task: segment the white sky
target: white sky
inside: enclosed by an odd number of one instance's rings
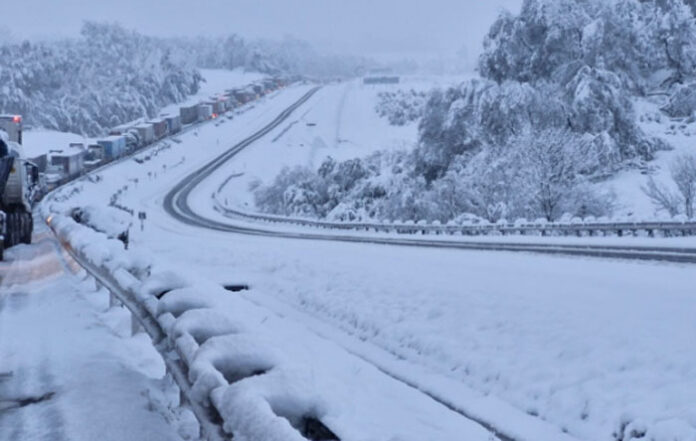
[[[387,54],[410,54],[427,57],[452,55],[465,44],[470,54],[478,52],[483,36],[499,11],[504,7],[517,12],[523,0],[14,0],[8,0],[2,5],[3,16],[13,18],[4,22],[16,38],[28,38],[73,35],[77,33],[84,19],[117,22],[151,35],[188,35],[237,33],[247,37],[279,38],[288,35],[308,40],[319,49],[377,56]]]

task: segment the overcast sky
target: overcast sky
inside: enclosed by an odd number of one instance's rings
[[[385,54],[412,54],[422,56],[450,56],[466,45],[472,55],[479,50],[483,35],[502,7],[517,12],[523,0],[171,0],[9,0],[3,2],[3,17],[12,19],[3,21],[16,38],[26,38],[73,35],[77,33],[83,20],[116,21],[150,35],[220,35],[234,32],[248,37],[280,38],[289,35],[307,40],[321,50],[378,56]]]

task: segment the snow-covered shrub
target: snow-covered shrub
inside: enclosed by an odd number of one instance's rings
[[[621,80],[614,73],[585,66],[581,68],[570,82],[563,87],[570,107],[569,124],[574,132],[590,134],[596,136],[595,149],[598,155],[596,166],[616,166],[625,160],[638,157],[648,160],[653,159],[654,151],[668,149],[667,145],[658,139],[648,137],[637,125],[635,112],[627,91],[622,89]]]
[[[680,87],[671,95],[668,103],[664,109],[671,117],[691,117],[696,111],[696,83],[692,83],[681,87]]]
[[[642,187],[643,192],[650,198],[657,210],[664,210],[672,217],[683,214],[686,218],[690,219],[694,218],[696,211],[696,155],[690,154],[685,154],[676,158],[672,163],[670,169],[673,183],[677,190],[675,191],[665,185],[657,183],[651,176],[648,181],[646,186]]]
[[[132,218],[127,214],[117,209],[110,207],[100,207],[88,205],[88,206],[79,207],[72,210],[71,217],[76,221],[106,235],[111,238],[116,238],[130,229],[132,225]]]
[[[272,184],[256,188],[256,205],[264,212],[293,216],[300,215],[344,222],[393,219],[447,223],[451,220],[473,215],[491,222],[506,218],[521,218],[532,219],[543,217],[552,222],[567,212],[579,217],[608,215],[613,209],[611,194],[599,194],[587,183],[586,170],[596,161],[591,138],[582,137],[567,130],[548,129],[541,131],[528,131],[511,139],[501,147],[480,150],[472,156],[459,156],[444,176],[429,182],[417,173],[418,151],[410,153],[378,153],[367,158],[337,162],[329,158],[315,171],[304,168],[284,170]]]
[[[387,118],[391,125],[399,126],[403,126],[418,120],[422,116],[427,97],[426,92],[418,92],[412,89],[408,91],[400,90],[392,92],[380,92],[378,95],[378,102],[375,109],[379,116]]]

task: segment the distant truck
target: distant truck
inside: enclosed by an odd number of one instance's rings
[[[388,84],[400,84],[400,77],[396,76],[373,76],[371,77],[367,77],[363,78],[363,84],[367,85]]]
[[[21,243],[30,244],[32,239],[33,227],[32,208],[37,199],[40,192],[40,180],[38,167],[25,157],[21,146],[22,136],[22,118],[18,115],[0,115],[0,239],[0,261],[3,257],[5,249]]]
[[[201,104],[197,106],[198,110],[198,121],[205,121],[209,120],[213,118],[213,108],[211,105],[207,104]]]
[[[98,140],[97,144],[103,148],[103,157],[109,160],[114,159],[119,157],[125,153],[127,148],[127,140],[126,136],[122,135],[115,135],[104,139]]]
[[[84,163],[85,151],[74,149],[70,149],[65,153],[55,154],[51,155],[51,165],[61,170],[63,175],[67,177],[72,177],[80,175],[84,169]]]
[[[146,146],[150,144],[155,141],[155,132],[153,124],[142,124],[135,127],[137,131],[141,144],[141,146]]]
[[[167,136],[168,132],[168,125],[166,121],[162,119],[158,119],[147,122],[152,125],[154,133],[154,139],[159,140]]]
[[[167,124],[168,128],[168,133],[172,134],[176,134],[182,130],[182,124],[181,117],[177,115],[166,115],[164,118]]]
[[[198,114],[198,105],[194,105],[190,106],[184,106],[180,108],[180,120],[182,124],[191,124],[197,122],[199,117]]]

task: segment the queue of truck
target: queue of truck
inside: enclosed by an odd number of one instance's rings
[[[30,243],[33,229],[32,207],[45,193],[87,172],[128,155],[170,136],[175,135],[188,127],[218,118],[239,107],[285,86],[289,81],[279,78],[267,78],[242,88],[229,89],[204,101],[191,105],[180,106],[178,114],[164,114],[154,119],[136,121],[113,128],[103,137],[88,145],[71,143],[66,151],[54,151],[32,158],[26,158],[22,146],[22,117],[18,115],[0,115],[0,261],[5,249],[21,243]]]

